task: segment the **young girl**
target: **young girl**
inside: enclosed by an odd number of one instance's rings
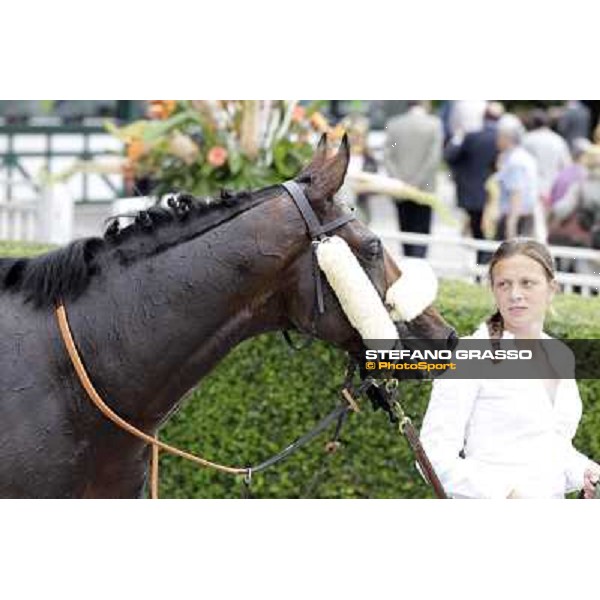
[[[586,499],[593,497],[595,484],[600,477],[600,466],[576,450],[572,443],[583,410],[575,379],[479,379],[461,380],[440,378],[434,382],[432,394],[421,432],[421,440],[449,496],[456,498],[564,498],[565,493],[584,489]],[[502,243],[491,259],[489,273],[497,310],[469,339],[516,339],[550,339],[543,331],[544,320],[557,287],[551,255],[545,246],[532,240],[516,239]]]

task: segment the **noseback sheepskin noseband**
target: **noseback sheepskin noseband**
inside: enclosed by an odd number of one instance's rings
[[[345,241],[338,236],[332,236],[318,243],[316,250],[319,267],[324,273],[348,319],[364,340],[398,340],[398,332],[393,320],[410,321],[423,312],[433,301],[437,292],[437,280],[428,264],[423,261],[418,261],[418,274],[415,265],[401,266],[402,274],[399,280],[390,287],[386,294],[386,304],[391,308],[389,313],[372,283]]]
[[[391,285],[386,294],[386,304],[391,307],[390,316],[395,321],[410,321],[417,317],[429,306],[433,303],[437,295],[438,287],[438,280],[432,268],[425,260],[415,258],[402,260],[399,264],[402,275],[395,283]]]

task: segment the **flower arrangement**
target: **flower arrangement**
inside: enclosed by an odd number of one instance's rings
[[[331,147],[337,146],[345,132],[349,134],[352,153],[362,153],[368,130],[368,121],[348,118],[332,127],[320,110],[322,102],[317,101],[305,106],[296,101],[198,101],[155,100],[148,103],[147,118],[119,127],[108,121],[105,127],[125,145],[124,156],[76,162],[64,172],[44,178],[48,184],[64,181],[76,173],[124,174],[126,194],[140,193],[140,182],[144,183],[141,193],[159,196],[183,190],[198,196],[213,196],[223,189],[236,190],[261,188],[294,177],[310,159],[321,135],[326,132]],[[454,220],[449,210],[435,195],[422,191],[399,180],[376,173],[368,173],[350,168],[345,182],[356,193],[371,193],[406,199],[432,206],[446,223],[452,224]]]
[[[134,181],[145,178],[150,179],[153,194],[159,195],[177,190],[184,190],[197,195],[212,195],[224,187],[236,190],[262,187],[294,176],[312,155],[317,136],[326,131],[340,139],[343,132],[331,127],[319,110],[319,102],[304,106],[295,101],[177,101],[163,100],[149,102],[148,118],[120,127],[107,123],[108,130],[125,144],[126,159],[122,168],[131,188]]]

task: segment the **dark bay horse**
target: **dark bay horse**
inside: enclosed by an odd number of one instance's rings
[[[82,239],[35,259],[0,259],[0,497],[89,498],[141,497],[146,483],[149,447],[105,419],[91,403],[78,381],[61,340],[53,310],[58,301],[64,302],[76,342],[95,387],[116,412],[144,432],[153,433],[179,406],[184,396],[235,346],[243,340],[267,331],[292,330],[313,335],[353,354],[362,352],[362,339],[348,321],[330,287],[324,282],[325,313],[315,313],[315,284],[311,245],[305,221],[287,192],[280,185],[249,193],[225,195],[218,202],[182,196],[168,207],[155,207],[138,214],[134,223],[120,230],[116,222],[109,226],[103,238]],[[322,224],[338,219],[345,209],[332,198],[344,181],[349,159],[348,143],[345,139],[336,155],[329,157],[322,142],[312,161],[296,179]],[[351,220],[333,232],[347,242],[382,298],[389,286],[401,276],[400,270],[385,252],[378,238],[358,220]],[[402,334],[447,340],[456,335],[431,306],[409,323],[397,323]]]

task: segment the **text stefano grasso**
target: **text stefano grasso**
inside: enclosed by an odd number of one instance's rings
[[[531,360],[533,357],[533,351],[524,349],[520,350],[506,350],[502,349],[490,350],[482,350],[474,349],[450,351],[452,350],[409,350],[405,349],[397,350],[375,350],[371,349],[365,351],[365,360],[372,360],[384,359],[391,360],[450,360],[454,359],[459,360]]]

